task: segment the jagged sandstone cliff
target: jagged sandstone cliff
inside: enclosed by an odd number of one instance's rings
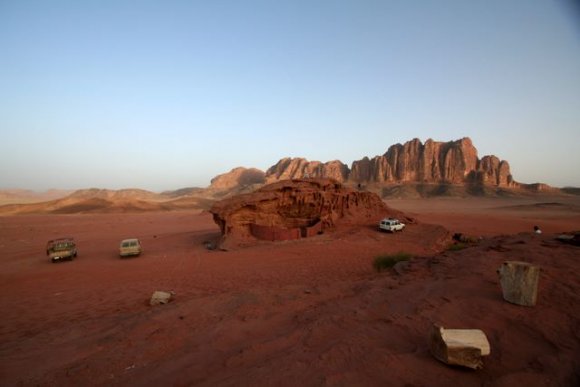
[[[283,158],[276,164],[268,169],[265,174],[267,183],[270,183],[281,180],[308,178],[330,178],[342,183],[348,179],[349,172],[349,168],[344,164],[338,160],[322,163],[318,161],[308,161],[302,158]]]
[[[354,161],[350,169],[339,160],[326,163],[315,161],[310,162],[301,158],[284,158],[266,171],[265,178],[268,183],[280,180],[314,177],[332,178],[339,182],[364,183],[431,183],[438,184],[443,183],[452,184],[477,183],[502,187],[510,187],[515,185],[507,161],[502,161],[494,156],[485,156],[480,160],[470,138],[464,138],[456,141],[446,142],[437,142],[430,139],[423,144],[419,139],[414,139],[404,144],[392,145],[383,156],[376,156],[371,159],[365,156],[362,160]]]
[[[240,193],[251,192],[264,184],[285,180],[311,178],[329,178],[345,185],[373,191],[384,197],[411,197],[489,195],[524,195],[542,193],[564,193],[558,189],[541,183],[529,184],[518,183],[513,179],[508,162],[493,155],[486,155],[479,159],[477,150],[470,139],[466,137],[455,141],[441,142],[428,139],[424,144],[417,138],[402,144],[391,145],[383,155],[354,161],[350,167],[338,160],[323,163],[319,161],[309,161],[303,158],[283,158],[264,172],[255,169],[237,168],[228,173],[216,177],[207,191],[210,197],[225,197]],[[251,176],[252,179],[241,179],[241,176]],[[252,184],[237,184],[252,180]]]
[[[364,158],[353,163],[349,177],[350,181],[361,183],[375,182],[380,183],[437,183],[458,184],[478,182],[484,184],[506,187],[513,185],[513,181],[509,168],[509,164],[505,161],[500,161],[496,156],[485,156],[480,160],[477,155],[477,150],[468,137],[456,141],[446,142],[437,142],[430,139],[423,144],[417,138],[402,145],[398,144],[391,146],[383,156],[377,156],[372,159]]]

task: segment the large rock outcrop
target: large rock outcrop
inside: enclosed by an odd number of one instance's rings
[[[512,186],[516,185],[510,173],[510,168],[508,162],[503,160],[501,162],[496,156],[490,155],[492,156],[484,156],[480,161],[478,170],[476,173],[481,183],[488,185],[494,185],[502,187]]]
[[[470,183],[477,180],[483,184],[508,187],[513,183],[508,163],[500,160],[494,156],[485,156],[482,160],[478,160],[477,151],[468,137],[456,141],[446,142],[437,142],[430,139],[423,144],[417,139],[405,143],[391,146],[384,155],[375,157],[371,159],[365,158],[359,161],[354,161],[348,180],[358,183],[410,183],[457,184]]]
[[[266,182],[270,183],[281,180],[311,178],[328,178],[333,179],[339,182],[344,182],[348,178],[349,168],[344,164],[337,160],[324,163],[317,161],[310,162],[303,158],[283,158],[276,164],[269,168],[266,172]]]
[[[251,193],[239,195],[215,203],[210,211],[221,230],[224,241],[256,239],[271,240],[283,240],[296,239],[315,235],[335,226],[337,222],[357,224],[364,223],[372,223],[387,215],[394,216],[401,216],[400,212],[388,208],[378,195],[370,192],[362,192],[345,187],[335,180],[329,179],[304,179],[300,180],[286,180],[267,185]]]
[[[353,162],[350,169],[340,161],[334,161],[326,163],[315,161],[310,162],[301,158],[284,158],[266,171],[265,178],[268,183],[280,180],[314,177],[332,178],[340,182],[359,184],[378,183],[419,183],[442,184],[462,184],[466,183],[502,187],[512,187],[516,185],[511,175],[508,162],[499,160],[496,156],[485,156],[480,160],[476,149],[469,138],[463,138],[457,141],[439,142],[429,139],[424,144],[417,138],[402,144],[391,145],[383,156],[376,156],[371,159],[367,157]]]
[[[265,176],[263,171],[255,168],[249,168],[239,167],[231,170],[230,172],[218,175],[211,180],[210,189],[219,190],[228,190],[236,187],[257,184],[263,184],[265,181]]]

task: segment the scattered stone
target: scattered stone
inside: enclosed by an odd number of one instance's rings
[[[482,238],[480,237],[470,236],[460,233],[455,233],[452,237],[453,241],[461,243],[472,244],[477,244]]]
[[[203,243],[206,249],[209,250],[215,250],[217,247],[216,243],[215,243],[211,241],[204,241]]]
[[[503,296],[505,300],[511,303],[524,306],[533,306],[536,304],[538,283],[539,282],[540,268],[537,266],[526,262],[516,261],[505,261],[498,270]]]
[[[490,354],[490,345],[484,332],[478,329],[446,329],[433,324],[430,335],[430,349],[433,356],[437,359],[449,365],[454,365],[461,366],[473,369],[478,369],[483,367],[482,357]]]
[[[491,250],[499,252],[508,252],[512,250],[508,248],[507,248],[500,244],[495,244],[497,245],[493,245],[487,248],[487,250]]]
[[[152,296],[150,301],[150,305],[152,306],[164,304],[168,303],[171,300],[174,293],[172,292],[159,291],[155,291]]]
[[[562,234],[556,237],[556,241],[557,240],[563,243],[571,244],[576,246],[580,246],[580,233],[576,233],[572,235],[568,234]]]

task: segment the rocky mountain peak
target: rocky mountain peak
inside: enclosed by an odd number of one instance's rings
[[[309,161],[303,158],[283,158],[267,170],[265,175],[267,183],[271,183],[276,181],[283,180],[309,178],[331,178],[337,181],[342,182],[346,181],[349,173],[348,167],[338,160],[322,163],[319,161]]]
[[[225,190],[241,186],[246,186],[256,184],[263,184],[265,181],[265,176],[263,171],[255,168],[238,167],[233,169],[229,172],[217,176],[211,180],[210,188],[217,190]]]
[[[366,156],[353,162],[350,168],[339,160],[326,162],[310,161],[304,158],[282,158],[262,175],[255,169],[253,173],[255,180],[267,184],[284,180],[316,178],[329,178],[341,183],[353,185],[396,185],[400,184],[467,185],[474,192],[483,192],[476,187],[503,188],[522,186],[513,179],[508,162],[493,155],[486,155],[479,159],[477,150],[468,136],[460,139],[446,142],[436,141],[430,138],[423,143],[420,139],[416,138],[404,143],[391,145],[384,154],[370,158]],[[233,186],[238,183],[240,174],[248,174],[247,170],[234,169],[230,173],[218,176],[212,182],[212,188]]]

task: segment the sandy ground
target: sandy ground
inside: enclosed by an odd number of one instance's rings
[[[578,199],[553,201],[466,199],[388,201],[390,206],[413,214],[421,221],[396,234],[379,233],[372,224],[354,229],[345,228],[306,240],[262,244],[233,251],[207,251],[203,242],[217,238],[220,232],[208,214],[190,211],[133,214],[0,216],[0,311],[0,385],[80,386],[85,385],[242,386],[246,385],[359,386],[510,386],[523,383],[529,386],[573,386],[580,382],[580,248],[555,242],[553,233],[580,229]],[[482,370],[472,371],[446,366],[429,355],[428,330],[433,321],[449,328],[480,328],[486,333],[492,347]],[[504,260],[525,260],[542,266],[538,304],[531,309],[503,302],[496,270]],[[75,236],[80,254],[74,261],[51,264],[43,254],[46,240],[62,236]],[[371,266],[375,256],[400,251],[412,252],[415,256],[403,270],[376,273]],[[449,233],[442,227],[423,223],[443,224],[451,231],[484,237],[477,246],[454,252],[443,249]],[[138,258],[118,259],[118,241],[130,237],[140,237],[146,251]],[[174,291],[175,299],[167,305],[152,307],[147,302],[155,290]],[[545,232],[540,236],[530,233],[532,225],[538,224]]]
[[[510,198],[470,198],[466,199],[448,198],[397,200],[386,201],[390,206],[415,216],[424,222],[442,224],[453,233],[459,232],[476,236],[489,236],[505,234],[512,234],[532,230],[535,225],[539,226],[542,231],[549,233],[560,233],[580,228],[580,198],[576,196],[542,196],[544,197]]]

